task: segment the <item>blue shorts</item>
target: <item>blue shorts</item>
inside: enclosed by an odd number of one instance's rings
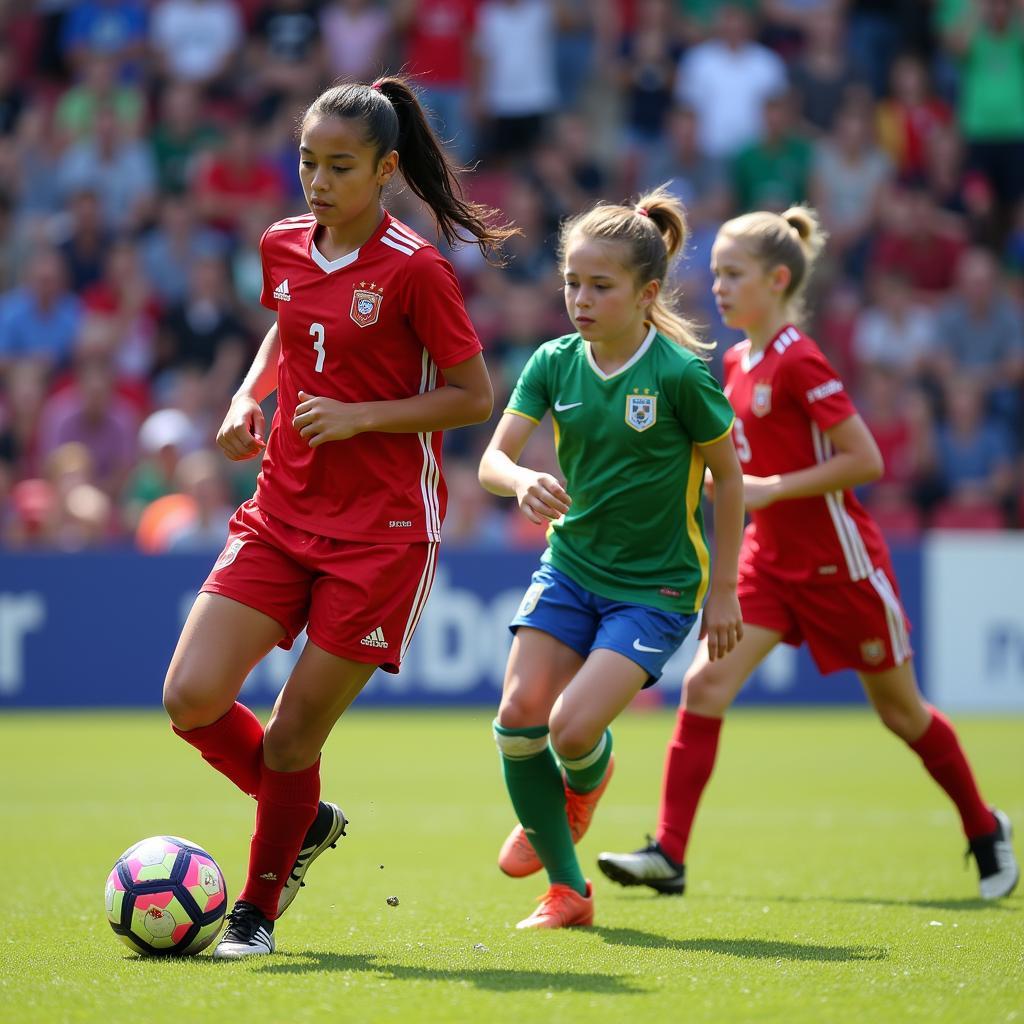
[[[667,662],[688,636],[697,618],[696,613],[675,613],[648,606],[602,597],[591,592],[557,569],[545,563],[536,571],[509,628],[514,633],[522,625],[546,632],[575,651],[584,659],[595,649],[612,649],[647,670],[648,678],[645,688],[657,682]]]

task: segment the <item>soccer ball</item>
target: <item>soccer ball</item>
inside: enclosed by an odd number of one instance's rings
[[[223,924],[227,900],[224,878],[215,860],[202,848],[186,840],[171,836],[155,836],[134,844],[119,857],[109,875],[105,886],[105,903],[107,918],[114,932],[134,951],[149,955],[190,955],[200,952],[214,940]]]

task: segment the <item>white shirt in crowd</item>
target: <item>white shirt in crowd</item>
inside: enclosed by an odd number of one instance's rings
[[[481,62],[482,100],[489,115],[496,117],[523,117],[551,112],[559,101],[555,65],[555,27],[552,6],[547,0],[515,0],[511,3],[492,0],[479,8],[475,46]]]
[[[675,88],[675,99],[692,107],[697,112],[699,142],[703,153],[715,157],[730,157],[759,138],[762,128],[762,109],[766,100],[785,91],[787,84],[785,65],[779,56],[761,44],[753,43],[734,49],[717,40],[709,40],[693,47],[681,57]]]
[[[162,55],[177,77],[190,81],[202,82],[216,75],[223,67],[230,54],[242,45],[243,27],[237,5],[231,0],[162,0],[153,8],[150,33],[154,48]]]

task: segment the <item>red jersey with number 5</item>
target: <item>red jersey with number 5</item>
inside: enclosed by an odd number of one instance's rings
[[[444,385],[443,370],[475,356],[482,347],[465,310],[461,291],[450,265],[433,246],[387,213],[375,232],[360,249],[333,261],[326,259],[313,243],[317,223],[311,214],[272,223],[260,241],[263,276],[262,304],[277,312],[280,341],[277,396],[278,403],[257,483],[256,500],[261,509],[311,533],[335,538],[380,543],[439,541],[447,496],[441,470],[442,433],[366,433],[310,448],[292,424],[299,391],[348,403],[403,399]]]
[[[833,451],[827,432],[857,412],[837,375],[814,341],[790,324],[782,329],[762,353],[751,353],[749,339],[733,347],[724,356],[724,390],[737,414],[732,436],[744,474],[760,477],[799,471],[830,459]],[[875,568],[889,565],[888,553],[880,530],[851,491],[837,491],[825,495],[782,501],[753,512],[744,537],[740,566],[797,582],[843,582],[867,579]]]

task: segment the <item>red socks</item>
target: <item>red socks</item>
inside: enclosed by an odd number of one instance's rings
[[[256,827],[250,846],[250,858],[246,884],[239,898],[256,906],[272,921],[278,916],[278,902],[281,891],[290,874],[306,833],[317,814],[320,792],[319,758],[311,767],[295,772],[278,772],[263,766],[257,800]]]
[[[226,714],[210,725],[186,731],[180,730],[171,723],[175,733],[198,750],[206,761],[248,795],[255,797],[258,793],[263,764],[262,754],[263,726],[254,714],[245,706],[236,702]]]
[[[918,740],[908,744],[919,756],[928,772],[954,802],[961,817],[965,834],[969,840],[993,832],[997,826],[994,816],[980,795],[972,771],[951,724],[938,710],[931,708],[932,720],[925,732]]]
[[[722,719],[699,715],[682,709],[678,713],[677,727],[669,746],[665,764],[659,822],[656,838],[666,855],[676,862],[683,863],[693,822],[702,793],[711,775],[716,756]]]

